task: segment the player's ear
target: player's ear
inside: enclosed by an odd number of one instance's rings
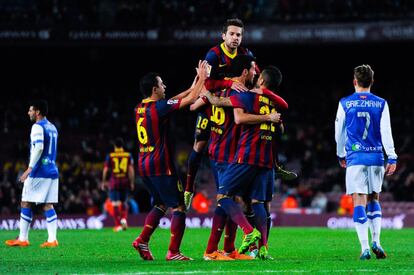
[[[222,39],[225,40],[225,38],[226,34],[224,33],[222,33]]]
[[[356,79],[353,79],[353,85],[356,86],[357,86],[357,82]]]

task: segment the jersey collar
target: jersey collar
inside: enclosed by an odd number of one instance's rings
[[[220,44],[220,46],[223,51],[229,58],[234,59],[234,58],[237,54],[237,47],[234,53],[232,54],[229,52],[227,50],[225,46],[225,43],[224,42]]]
[[[155,100],[147,98],[145,99],[144,100],[143,98],[142,103],[146,103],[155,102]]]

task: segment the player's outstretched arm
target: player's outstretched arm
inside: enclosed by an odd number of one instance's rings
[[[198,75],[198,79],[194,87],[189,89],[191,89],[191,91],[181,100],[180,107],[178,108],[183,108],[191,104],[196,100],[204,86],[205,79],[207,78],[207,65],[208,65],[207,61],[201,61],[200,59],[197,70]]]
[[[194,103],[190,105],[190,111],[195,111],[206,104],[207,103],[206,100],[205,100],[201,97],[199,97]]]

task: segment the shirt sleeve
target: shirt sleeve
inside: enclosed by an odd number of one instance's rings
[[[210,66],[211,64],[212,68],[214,68],[218,67],[218,57],[216,53],[212,50],[209,50],[206,55],[205,59],[209,64]]]
[[[162,117],[166,116],[179,109],[181,103],[181,99],[173,99],[165,100],[166,99],[157,101],[157,105],[156,107],[160,117]]]
[[[337,146],[337,156],[343,159],[346,155],[346,151],[345,149],[347,137],[345,123],[345,112],[341,104],[342,103],[339,103],[335,122],[335,138]]]
[[[395,151],[392,133],[389,110],[387,102],[385,102],[384,108],[382,114],[380,124],[380,128],[382,143],[385,151],[388,157],[388,162],[395,163],[397,158]]]
[[[40,125],[36,124],[35,123],[32,127],[30,136],[31,138],[31,150],[29,166],[33,168],[39,160],[43,151],[44,145],[44,136],[43,129]]]

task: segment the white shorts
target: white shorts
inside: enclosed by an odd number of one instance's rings
[[[39,204],[44,203],[58,203],[58,193],[59,179],[41,178],[33,178],[29,177],[25,180],[22,192],[22,201],[26,202],[30,202]]]
[[[357,193],[364,194],[380,193],[381,191],[385,170],[383,166],[371,166],[359,165],[355,165],[346,168],[346,193],[349,194]]]

